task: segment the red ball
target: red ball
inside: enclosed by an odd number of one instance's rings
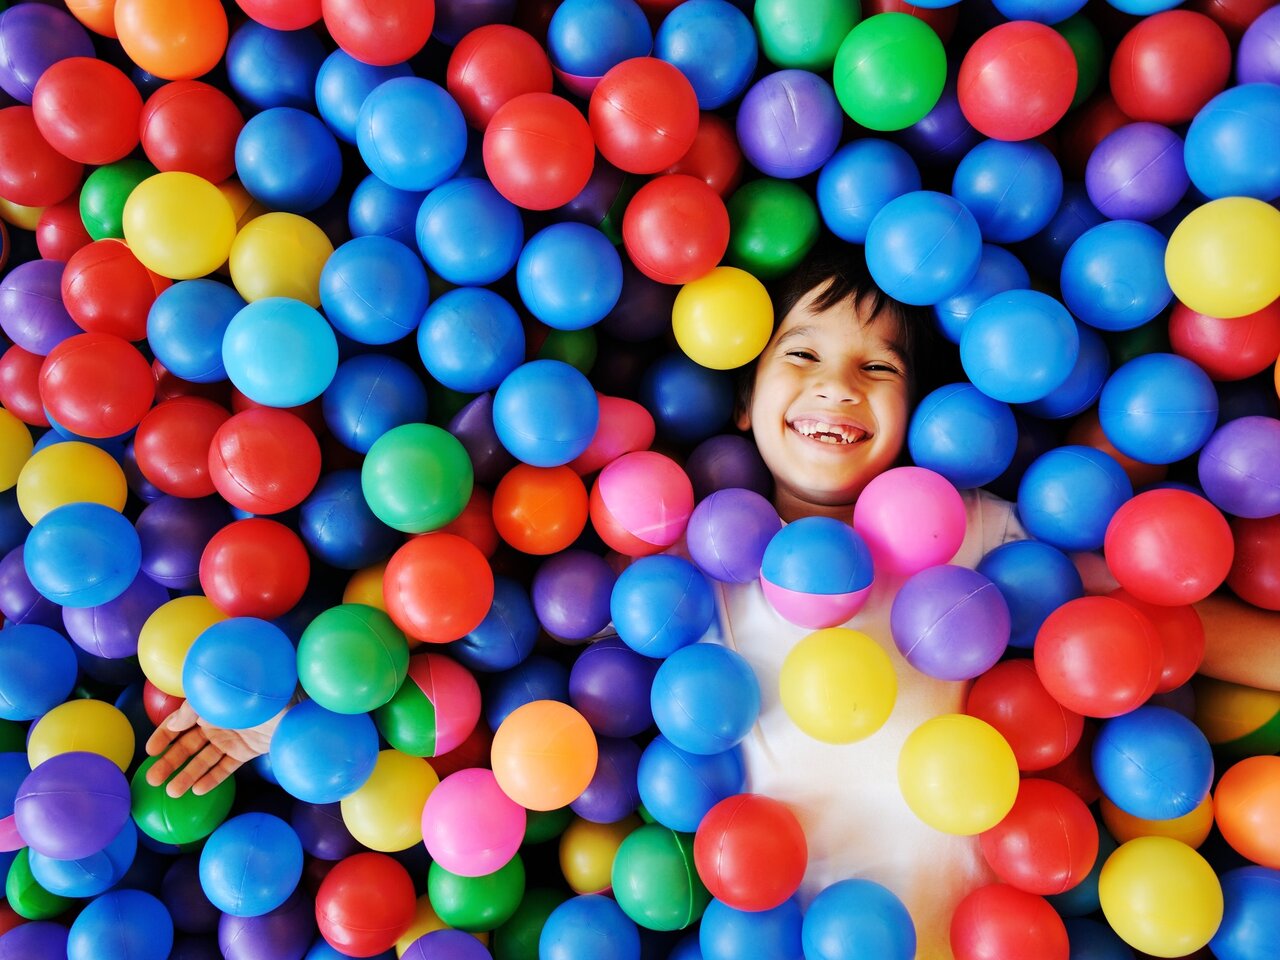
[[[141,145],[149,161],[161,172],[179,171],[193,174],[218,184],[235,173],[235,145],[245,119],[232,99],[216,87],[196,80],[177,80],[161,86],[147,100],[141,112]]]
[[[1145,602],[1118,588],[1108,595],[1133,607],[1146,616],[1155,628],[1163,650],[1163,666],[1156,693],[1164,693],[1174,690],[1190,680],[1198,670],[1204,656],[1205,644],[1205,631],[1200,616],[1192,605],[1164,606]]]
[[[1085,597],[1069,601],[1048,616],[1038,632],[1034,650],[1034,663],[1040,679],[1050,694],[1067,708],[1086,716],[1108,718],[1127,713],[1144,703],[1156,690],[1162,671],[1163,648],[1149,619],[1122,601],[1107,597]]]
[[[1098,853],[1099,837],[1097,825],[1087,805],[1070,789],[1051,780],[1031,778],[1021,780],[1013,808],[999,824],[980,835],[980,846],[987,863],[1002,881],[1022,891],[1043,896],[1063,893],[1080,883],[1092,869]]]
[[[174,496],[193,499],[212,495],[217,491],[210,473],[210,446],[218,431],[231,415],[224,407],[203,398],[188,397],[166,400],[156,405],[140,422],[134,441],[134,451],[138,466],[144,478],[164,493]]]
[[[67,262],[77,250],[93,242],[84,225],[79,209],[79,199],[77,195],[47,207],[41,213],[35,232],[37,246],[42,258]]]
[[[523,553],[542,556],[556,553],[569,547],[585,529],[588,516],[588,494],[582,479],[568,466],[544,468],[518,463],[499,481],[492,498],[492,516],[497,531],[504,541]]]
[[[231,617],[254,617],[271,620],[284,615],[299,602],[308,584],[310,573],[310,560],[301,539],[288,527],[274,520],[254,517],[235,521],[218,531],[205,547],[200,562],[199,575],[202,591],[216,607]]]
[[[1121,110],[1133,119],[1172,125],[1189,121],[1211,98],[1224,89],[1230,74],[1232,58],[1231,47],[1221,27],[1207,16],[1188,10],[1167,10],[1142,19],[1121,40],[1112,58],[1110,69],[1111,92]]]
[[[703,181],[722,197],[728,196],[739,184],[743,175],[744,161],[733,126],[727,120],[713,113],[703,113],[700,117],[697,133],[688,151],[676,162],[662,172],[670,174],[687,174]]]
[[[407,61],[421,50],[430,37],[434,24],[435,0],[321,0],[321,10],[325,25],[337,45],[355,59],[371,65],[388,66]]]
[[[62,301],[74,321],[87,332],[108,333],[130,341],[145,340],[148,313],[157,296],[171,285],[171,281],[154,273],[145,267],[122,240],[108,238],[93,242],[79,249],[66,263],[61,282]]]
[[[382,853],[364,852],[342,859],[327,873],[316,892],[315,913],[319,931],[327,943],[341,953],[355,957],[369,957],[391,949],[413,921],[416,907],[414,886],[408,871],[392,857]]]
[[[237,5],[252,19],[270,28],[277,30],[298,30],[309,26],[319,20],[322,14],[320,0],[236,0]]]
[[[959,4],[940,8],[920,7],[901,0],[869,0],[864,4],[861,18],[865,19],[878,14],[892,12],[906,13],[919,19],[930,25],[944,44],[949,42],[954,32],[957,23],[959,12]]]
[[[517,206],[533,210],[548,210],[564,205],[576,197],[588,183],[594,164],[595,149],[590,127],[585,117],[567,99],[548,93],[534,92],[521,94],[506,102],[493,113],[484,134],[482,154],[486,173],[500,194]]]
[[[1244,379],[1268,369],[1280,355],[1280,299],[1252,314],[1227,320],[1213,318],[1196,312],[1176,300],[1169,322],[1169,337],[1174,352],[1195,362],[1214,380],[1229,381]]]
[[[1075,94],[1078,74],[1076,59],[1066,39],[1050,26],[1031,21],[1013,21],[998,25],[979,37],[965,55],[958,74],[957,93],[962,113],[975,129],[993,139],[1012,141],[1031,139],[1045,133],[1064,116]]]
[[[1065,760],[1079,743],[1085,721],[1080,714],[1068,709],[1054,699],[1039,678],[1031,661],[1024,659],[1010,659],[997,664],[975,680],[968,694],[965,712],[990,724],[1009,742],[1021,771],[1037,771],[1049,768]]]
[[[35,121],[45,139],[64,156],[81,163],[100,165],[111,163],[128,156],[139,143],[139,118],[142,108],[142,98],[137,88],[121,70],[105,61],[90,57],[71,57],[59,61],[47,68],[35,86],[32,103]]]
[[[624,213],[622,230],[626,252],[636,267],[649,278],[662,283],[685,284],[706,274],[720,262],[728,246],[730,227],[727,209],[719,194],[703,181],[687,175],[669,174],[656,177],[637,191]]]
[[[234,414],[217,431],[209,448],[210,473],[218,493],[231,505],[254,514],[275,514],[296,506],[309,495],[319,478],[321,463],[319,444],[314,434],[303,421],[289,411],[260,407]]]
[[[156,389],[150,365],[142,354],[126,340],[105,333],[85,333],[70,337],[60,343],[48,354],[41,367],[39,393],[48,415],[69,431],[85,438],[108,438],[122,435],[138,425],[151,406]]]
[[[1142,601],[1167,606],[1187,605],[1205,598],[1224,582],[1231,568],[1234,548],[1229,524],[1220,511],[1206,498],[1180,489],[1159,489],[1143,492],[1119,507],[1108,525],[1104,541],[1104,557],[1119,586]]]
[[[495,112],[510,100],[527,93],[551,94],[553,79],[549,58],[536,39],[522,29],[505,24],[489,24],[471,31],[458,42],[449,58],[445,87],[457,102],[470,126],[483,132]]]
[[[48,427],[49,423],[40,398],[40,372],[44,357],[31,353],[16,345],[11,345],[0,358],[0,403],[11,413],[30,426]]]
[[[414,537],[401,546],[388,561],[383,579],[383,590],[387,613],[412,641],[445,643],[462,638],[479,626],[492,604],[494,592],[493,573],[484,555],[469,541],[453,534],[435,532]]]
[[[0,109],[0,198],[21,206],[42,207],[58,203],[66,198],[79,186],[83,165],[64,156],[48,143],[38,129],[32,108],[23,104]]]
[[[1064,923],[1052,906],[1043,898],[1003,884],[993,884],[973,890],[957,906],[951,920],[950,941],[955,960],[1009,960],[1034,957],[1038,960],[1069,960],[1070,948]]]
[[[493,558],[501,541],[494,522],[493,511],[493,497],[484,487],[476,485],[473,489],[467,504],[460,515],[440,529],[444,532],[458,535],[474,544],[486,558]]]
[[[768,797],[752,794],[740,794],[720,801],[708,811],[699,824],[694,839],[694,859],[698,874],[710,893],[734,909],[749,911],[769,910],[781,905],[798,890],[807,866],[808,851],[803,829],[788,805]]]
[[[1254,519],[1235,518],[1231,523],[1235,545],[1235,555],[1226,585],[1243,601],[1266,610],[1280,611],[1280,515],[1268,518]]]
[[[171,695],[161,690],[148,680],[144,680],[142,695],[142,701],[145,713],[152,724],[157,726],[167,717],[183,704],[183,698]]]
[[[692,146],[699,127],[699,113],[697,96],[690,82],[676,66],[655,57],[639,57],[623,61],[607,71],[591,94],[588,111],[590,127],[601,155],[621,170],[639,174],[657,173],[677,162]]]
[[[1221,27],[1232,44],[1236,45],[1247,28],[1263,13],[1274,5],[1275,0],[1192,0],[1188,7],[1211,18]]]

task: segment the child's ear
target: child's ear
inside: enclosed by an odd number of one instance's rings
[[[737,429],[743,432],[749,431],[751,426],[751,420],[749,410],[745,407],[739,407],[736,414],[735,423]]]

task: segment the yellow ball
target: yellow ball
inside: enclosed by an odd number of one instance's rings
[[[912,811],[925,823],[944,833],[969,836],[980,833],[998,824],[1012,808],[1018,791],[1019,772],[1012,748],[1000,733],[982,720],[962,714],[945,714],[922,723],[906,740],[899,756],[898,775],[901,792]]]
[[[765,348],[772,334],[774,308],[763,284],[750,273],[735,267],[717,267],[702,277],[683,286],[675,300],[672,313],[674,335],[681,349],[695,362],[705,367],[722,370],[737,368],[750,362]]]
[[[31,456],[34,441],[26,424],[7,410],[0,408],[0,492],[9,490],[17,483],[21,472]]]
[[[374,607],[385,612],[386,606],[383,591],[383,580],[387,563],[383,562],[360,569],[352,574],[343,592],[342,604],[362,604]]]
[[[1160,836],[1177,840],[1193,848],[1198,848],[1208,836],[1213,825],[1214,813],[1212,796],[1208,795],[1192,812],[1180,817],[1163,820],[1147,820],[1135,817],[1120,809],[1105,797],[1100,799],[1100,811],[1104,822],[1112,836],[1121,843],[1143,836]]]
[[[1213,869],[1201,855],[1182,842],[1166,837],[1148,836],[1127,841],[1111,854],[1100,872],[1098,892],[1102,910],[1113,930],[1130,946],[1156,957],[1182,957],[1203,948],[1217,931],[1223,916],[1224,904],[1221,886]]]
[[[32,728],[27,746],[28,762],[32,769],[51,757],[71,752],[87,752],[102,755],[127,772],[133,759],[135,748],[135,738],[132,726],[124,714],[110,703],[89,699],[74,699],[61,704],[46,712]]]
[[[244,299],[250,302],[269,297],[288,297],[302,301],[313,307],[320,307],[319,282],[322,269],[334,248],[322,229],[311,221],[292,213],[272,212],[253,219],[241,229],[230,249],[229,266],[233,284]]]
[[[142,264],[157,274],[178,280],[199,278],[214,271],[226,260],[236,235],[236,219],[232,206],[216,186],[196,175],[179,171],[158,173],[143,181],[130,193],[123,210],[124,237],[131,250]]]
[[[1244,197],[1228,197],[1211,201],[1193,210],[1176,227],[1166,248],[1165,267],[1169,283],[1176,297],[1194,311],[1216,318],[1235,318],[1256,312],[1280,297],[1280,210],[1260,200]]]
[[[160,606],[144,623],[139,633],[137,654],[140,666],[147,679],[161,691],[176,697],[185,697],[182,681],[182,669],[188,651],[198,636],[210,626],[228,618],[206,596],[192,595],[173,599]]]
[[[0,198],[0,219],[20,229],[34,231],[45,209],[45,207],[25,206]]]
[[[33,525],[46,514],[57,507],[74,502],[95,502],[123,512],[129,491],[123,469],[111,455],[91,444],[78,441],[67,441],[48,446],[32,455],[17,478],[17,496],[19,507],[28,523]]]
[[[897,679],[889,656],[873,639],[861,632],[841,627],[817,630],[801,640],[786,656],[780,674],[780,697],[783,708],[798,728],[819,741],[835,744],[851,743],[871,735],[881,728],[892,711],[897,696]]]
[[[612,868],[618,849],[627,836],[642,824],[638,817],[630,815],[615,823],[601,824],[575,817],[561,836],[559,844],[559,861],[562,872],[570,888],[579,895],[599,893],[610,888]]]
[[[423,808],[430,794],[439,783],[439,779],[432,767],[423,759],[389,749],[379,752],[373,773],[361,787],[341,800],[340,807],[344,822],[354,838],[372,850],[389,853],[407,849],[423,841],[421,823]]]

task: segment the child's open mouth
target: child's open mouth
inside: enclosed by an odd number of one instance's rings
[[[869,438],[871,434],[857,425],[833,423],[811,419],[800,419],[789,423],[790,428],[806,438],[830,445],[851,445]]]

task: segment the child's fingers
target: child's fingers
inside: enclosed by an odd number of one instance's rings
[[[198,796],[208,793],[228,778],[242,765],[243,762],[225,754],[204,776],[193,785],[192,792]]]
[[[198,718],[194,710],[184,701],[182,705],[162,721],[156,728],[146,742],[145,749],[148,755],[154,756],[163,752],[174,739],[184,731],[193,727]]]
[[[167,789],[168,795],[175,798],[183,795],[220,762],[224,755],[219,749],[205,740],[202,748],[182,767],[168,784]]]
[[[189,730],[172,742],[165,751],[147,771],[147,782],[152,786],[160,786],[192,757],[201,751],[209,742],[203,731],[197,728]],[[170,792],[172,796],[181,795]]]

